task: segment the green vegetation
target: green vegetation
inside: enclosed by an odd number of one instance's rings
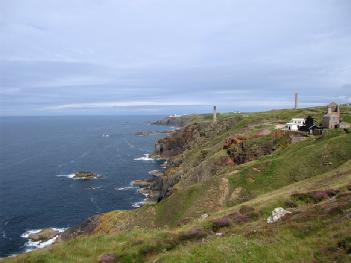
[[[4,262],[97,262],[100,255],[113,253],[118,256],[117,262],[350,262],[351,242],[351,133],[343,130],[329,130],[324,136],[312,136],[303,141],[290,145],[285,137],[281,137],[276,150],[255,160],[239,165],[231,162],[227,152],[223,147],[224,140],[233,135],[243,135],[247,137],[246,146],[259,148],[273,138],[273,134],[257,135],[263,130],[272,130],[278,124],[284,123],[293,117],[310,115],[318,119],[322,117],[325,107],[294,110],[279,110],[257,113],[228,113],[219,115],[218,131],[205,124],[211,121],[210,113],[194,119],[202,124],[199,134],[177,158],[182,158],[182,165],[173,168],[172,173],[178,173],[182,175],[180,182],[173,187],[171,195],[157,204],[149,205],[133,211],[114,211],[100,215],[94,234],[87,236],[82,235],[67,241],[63,241],[48,248],[5,259]],[[274,224],[267,224],[266,220],[275,207],[283,207],[292,213]],[[305,202],[292,197],[297,193],[302,193],[308,196],[316,196],[315,202]],[[345,121],[351,117],[351,108],[342,108],[342,115]]]

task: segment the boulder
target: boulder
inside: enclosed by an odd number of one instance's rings
[[[40,231],[36,233],[31,234],[27,237],[32,241],[36,242],[40,241],[43,242],[53,238],[57,236],[60,232],[60,231],[50,228],[45,228]]]
[[[291,214],[291,212],[284,209],[285,208],[279,207],[277,208],[276,208],[272,211],[272,215],[267,218],[267,223],[269,224],[274,223],[278,221],[288,214]]]

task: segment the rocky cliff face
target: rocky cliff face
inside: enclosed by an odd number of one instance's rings
[[[183,127],[189,124],[190,124],[196,120],[202,120],[207,117],[205,116],[207,115],[188,114],[190,115],[174,116],[170,116],[154,122],[151,124],[158,125],[164,125],[178,127]]]
[[[241,118],[237,117],[226,120],[218,121],[215,126],[209,120],[208,122],[194,123],[188,125],[177,131],[169,137],[164,138],[156,142],[155,147],[155,154],[163,158],[167,159],[176,156],[180,154],[186,149],[190,148],[194,145],[200,145],[208,139],[216,136],[221,133],[222,133],[231,128],[239,122]]]

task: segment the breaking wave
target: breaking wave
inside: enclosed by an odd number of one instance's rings
[[[132,189],[136,189],[136,187],[131,186],[127,186],[125,187],[116,187],[115,190],[120,191],[127,191]]]
[[[21,237],[27,239],[27,242],[24,244],[26,253],[27,252],[29,252],[35,249],[42,248],[46,247],[54,243],[59,236],[60,235],[57,235],[51,239],[44,241],[33,241],[29,239],[29,236],[32,234],[38,233],[43,229],[35,229],[33,230],[29,230],[25,232],[21,235]],[[67,229],[65,228],[51,228],[54,230],[59,232],[60,233],[64,232]]]
[[[133,203],[132,206],[132,207],[137,208],[138,208],[142,207],[145,203],[146,199],[145,200]]]
[[[64,177],[75,180],[85,180],[89,179],[90,180],[99,179],[103,179],[104,177],[102,175],[98,174],[94,177],[89,178],[83,177],[75,177],[75,176],[74,172],[73,174],[59,175],[55,175],[58,177]]]
[[[144,154],[142,157],[136,158],[133,160],[140,161],[138,160],[143,161],[154,161],[154,159],[150,157],[150,154]]]
[[[59,175],[55,175],[58,177],[64,177],[72,179],[73,179],[75,175],[73,172],[73,174]]]

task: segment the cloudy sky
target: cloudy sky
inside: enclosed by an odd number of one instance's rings
[[[0,0],[0,115],[130,114],[180,113],[210,111],[210,105],[217,105],[221,111],[248,111],[292,107],[294,91],[300,94],[301,106],[310,106],[324,104],[332,100],[339,102],[351,102],[351,0],[179,0],[175,1],[153,0]]]

